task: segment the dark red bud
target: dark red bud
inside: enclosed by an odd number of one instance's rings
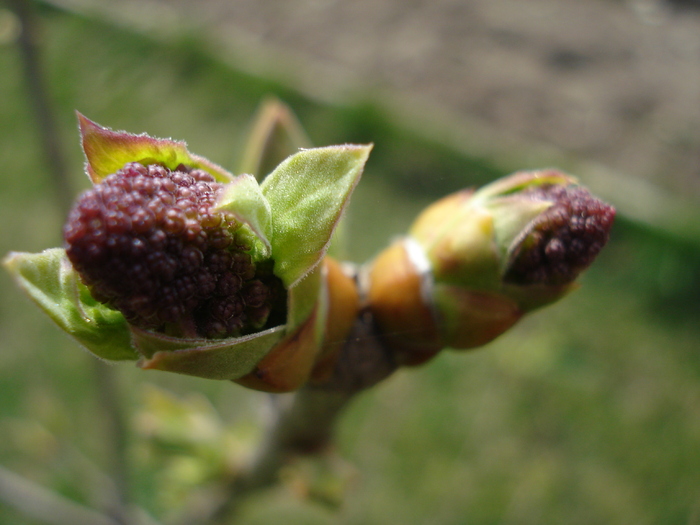
[[[267,270],[260,275],[250,255],[239,250],[233,243],[236,221],[230,216],[213,209],[223,186],[205,171],[180,166],[174,172],[162,166],[131,163],[82,194],[72,211],[64,230],[67,256],[97,299],[122,312],[129,322],[139,327],[161,331],[180,337],[228,337],[241,335],[258,329],[265,324],[269,312],[273,309],[272,300],[284,303],[283,290],[277,279]]]
[[[537,200],[550,201],[555,203],[533,221],[520,239],[511,254],[510,260],[503,279],[507,282],[520,285],[536,284],[561,285],[573,282],[582,271],[589,267],[608,240],[615,215],[615,209],[592,195],[581,186],[542,185],[522,192],[520,196]]]

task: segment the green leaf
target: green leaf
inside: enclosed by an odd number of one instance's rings
[[[139,357],[131,345],[129,328],[122,314],[109,308],[93,299],[86,286],[81,283],[77,274],[68,260],[63,249],[54,248],[35,254],[12,252],[3,262],[18,284],[39,307],[44,310],[55,323],[87,349],[98,357],[109,360],[134,360]]]
[[[234,215],[238,221],[247,225],[262,243],[263,247],[260,258],[270,258],[271,248],[269,238],[272,232],[272,218],[270,204],[263,194],[257,181],[252,175],[244,174],[235,178],[231,183],[227,184],[217,203],[216,209],[223,211],[228,211]]]
[[[324,255],[336,226],[360,177],[372,145],[342,145],[304,150],[288,158],[273,171],[262,183],[262,191],[271,205],[273,217],[273,228],[270,240],[275,263],[274,271],[287,287],[294,284],[318,264]]]
[[[239,173],[250,173],[259,179],[270,172],[282,161],[302,148],[311,148],[311,143],[302,126],[290,108],[277,98],[271,97],[264,100],[257,112],[248,140],[243,152]]]
[[[125,132],[116,132],[99,125],[77,112],[83,148],[87,161],[86,168],[89,176],[93,183],[98,183],[109,175],[114,173],[130,162],[140,162],[144,164],[160,164],[171,170],[175,169],[181,164],[206,171],[220,182],[226,183],[231,181],[233,177],[228,171],[204,158],[190,153],[184,142],[154,138],[144,134],[136,135]]]
[[[161,370],[210,379],[234,380],[244,376],[251,372],[255,366],[285,334],[285,326],[281,325],[270,329],[243,337],[218,340],[180,339],[133,328],[134,343],[145,356],[138,363],[140,368]]]

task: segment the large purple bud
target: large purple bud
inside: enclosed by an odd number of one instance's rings
[[[257,331],[275,321],[284,305],[284,288],[271,271],[271,262],[254,263],[250,255],[251,245],[250,232],[246,231],[230,212],[216,211],[215,204],[224,186],[205,171],[180,165],[173,171],[156,164],[146,166],[138,163],[129,163],[80,196],[73,209],[64,228],[67,255],[95,299],[120,311],[131,324],[178,337],[234,337]]]

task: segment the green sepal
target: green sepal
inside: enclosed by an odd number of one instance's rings
[[[159,164],[173,171],[181,164],[193,168],[201,169],[208,172],[218,181],[224,183],[230,182],[234,177],[228,171],[204,158],[190,153],[184,142],[165,139],[154,138],[144,134],[137,135],[125,132],[116,132],[99,125],[77,112],[82,146],[86,159],[86,170],[92,182],[97,184],[109,175],[114,173],[130,162],[139,162],[143,164]]]
[[[12,252],[4,259],[4,264],[27,295],[63,330],[73,337],[90,352],[103,359],[110,360],[134,360],[139,358],[132,346],[128,325],[122,314],[94,300],[68,260],[63,249],[55,248],[36,254]]]
[[[271,205],[273,216],[273,230],[270,240],[275,263],[274,272],[288,288],[301,279],[320,262],[326,251],[335,228],[361,175],[372,145],[341,145],[300,151],[285,160],[264,180],[261,186],[263,193]]]
[[[502,272],[509,262],[509,255],[514,248],[518,246],[523,237],[531,230],[527,226],[555,203],[544,200],[534,200],[521,197],[514,195],[495,199],[488,204],[487,208],[492,213],[496,245],[499,251]]]
[[[257,181],[252,175],[243,174],[238,176],[230,183],[226,185],[222,194],[219,198],[215,209],[219,211],[226,211],[232,213],[238,221],[248,226],[260,242],[261,246],[256,250],[256,260],[269,258],[271,254],[271,246],[269,238],[272,231],[272,217],[270,204],[263,194]]]
[[[577,179],[571,176],[554,169],[543,169],[545,170],[519,171],[499,179],[481,188],[475,192],[472,198],[472,203],[481,203],[485,201],[499,197],[503,197],[521,192],[529,188],[546,185],[563,185],[565,186],[577,183]]]
[[[145,369],[153,369],[172,372],[209,379],[234,380],[244,376],[251,372],[255,366],[285,334],[285,326],[281,325],[261,332],[241,337],[218,340],[173,338],[160,334],[132,327],[133,343],[143,355],[137,366]]]

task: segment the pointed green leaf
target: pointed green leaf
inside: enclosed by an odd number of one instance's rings
[[[286,158],[301,149],[311,147],[311,143],[299,121],[289,107],[276,98],[268,98],[262,104],[255,117],[251,132],[243,154],[239,172],[252,174],[259,179],[270,172]]]
[[[146,331],[133,328],[134,343],[145,356],[138,363],[140,368],[166,371],[210,379],[234,380],[244,376],[251,372],[257,364],[283,336],[285,332],[285,326],[281,325],[258,333],[242,337],[225,339],[216,341],[177,339]]]
[[[275,261],[274,272],[288,288],[300,279],[319,263],[325,253],[333,232],[354,188],[358,182],[372,146],[343,145],[304,150],[288,158],[267,177],[261,185],[263,193],[270,203],[273,216],[273,232],[270,240]]]
[[[220,182],[230,182],[233,177],[228,171],[204,158],[190,153],[184,142],[167,139],[153,138],[145,134],[136,135],[124,132],[116,132],[99,125],[77,112],[83,148],[86,158],[86,168],[89,176],[93,183],[98,183],[106,177],[120,169],[129,162],[140,162],[144,164],[160,164],[172,170],[181,164],[206,171]]]
[[[231,212],[238,221],[247,225],[262,243],[263,247],[261,258],[268,258],[272,252],[269,238],[272,232],[272,218],[270,204],[263,194],[257,181],[252,175],[244,174],[235,178],[231,183],[227,184],[217,203],[217,209]]]
[[[4,264],[20,286],[38,306],[44,310],[59,327],[72,336],[83,346],[98,357],[109,360],[134,360],[139,357],[131,346],[128,326],[122,314],[94,300],[86,287],[82,283],[67,258],[63,249],[54,248],[37,254],[21,253],[12,253],[4,260]]]

